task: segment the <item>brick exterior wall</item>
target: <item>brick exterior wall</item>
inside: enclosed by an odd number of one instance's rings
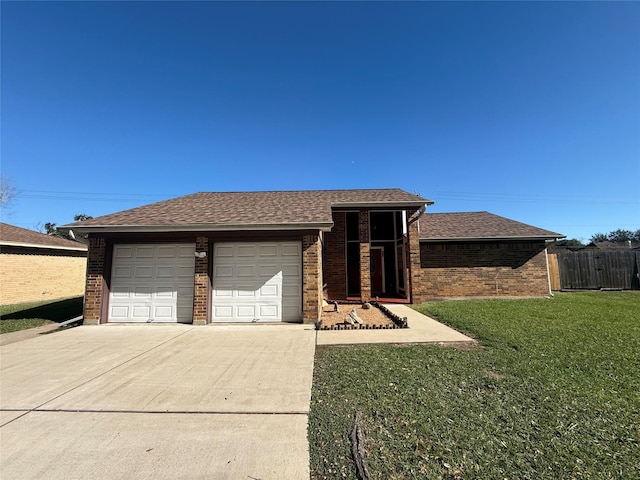
[[[303,319],[304,323],[314,323],[320,319],[322,311],[322,300],[323,296],[322,285],[322,248],[319,233],[303,235],[302,245],[303,291]]]
[[[419,237],[419,223],[415,217],[408,218],[406,255],[407,257],[408,282],[409,284],[407,290],[410,300],[414,303],[419,303],[414,297],[420,293],[422,285],[422,277],[420,248]]]
[[[420,243],[420,267],[417,275],[411,275],[414,279],[413,292],[413,303],[419,303],[430,299],[454,297],[517,297],[544,296],[549,294],[545,241],[505,241],[501,242],[474,242]]]
[[[370,261],[369,225],[369,211],[362,209],[359,212],[359,230],[360,252],[360,275],[361,297],[361,301],[369,301],[371,298],[371,284]]]
[[[103,295],[105,287],[105,281],[104,277],[105,265],[106,243],[104,238],[90,237],[87,264],[84,310],[84,325],[96,325],[101,323],[101,318]]]
[[[209,295],[209,287],[210,283],[209,274],[210,255],[208,237],[200,236],[196,238],[196,252],[206,252],[206,256],[202,258],[195,257],[194,290],[193,319],[193,325],[203,325],[207,323],[208,319],[208,311],[207,311]]]
[[[42,254],[36,249],[23,249],[25,253],[0,253],[0,305],[39,301],[43,301],[83,295],[85,286],[85,276],[87,260],[86,255],[81,252],[67,253],[49,251],[49,254]]]
[[[346,216],[346,212],[333,212],[333,218],[334,226],[330,232],[325,232],[323,238],[324,242],[323,251],[323,283],[327,285],[326,293],[327,299],[342,299],[346,298],[347,287],[346,280]]]

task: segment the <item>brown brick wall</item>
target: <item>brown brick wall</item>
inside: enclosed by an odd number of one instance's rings
[[[419,224],[415,217],[410,217],[408,220],[406,254],[407,258],[408,280],[409,285],[407,291],[412,303],[419,303],[413,298],[420,295],[422,279],[422,273],[420,259],[419,228]]]
[[[420,267],[413,286],[413,303],[419,303],[429,299],[451,297],[516,297],[543,296],[549,294],[545,245],[544,241],[505,241],[503,242],[474,242],[424,243],[420,244]]]
[[[106,243],[104,238],[90,237],[89,242],[89,249],[87,263],[84,311],[84,325],[95,325],[101,323],[101,314],[102,310],[103,294],[105,287],[104,270],[105,272]],[[106,323],[106,318],[102,320]]]
[[[208,319],[207,311],[209,295],[209,287],[210,283],[209,274],[210,255],[208,238],[203,236],[196,237],[196,252],[206,252],[206,257],[202,258],[196,257],[195,262],[194,287],[193,322],[194,325],[203,325],[207,323]]]
[[[30,253],[0,253],[0,304],[4,305],[25,302],[42,301],[75,296],[84,295],[85,275],[87,260],[85,256],[67,256],[63,254],[43,255],[34,250]]]
[[[346,282],[346,212],[333,212],[333,218],[334,226],[330,232],[325,232],[323,238],[324,242],[323,255],[323,281],[327,286],[326,294],[328,299],[342,299],[346,298],[347,287]]]
[[[320,319],[322,310],[322,247],[318,233],[303,235],[302,246],[303,290],[303,321],[306,323],[313,323]]]

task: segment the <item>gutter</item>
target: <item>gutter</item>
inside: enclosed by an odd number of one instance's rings
[[[330,231],[333,226],[333,222],[310,222],[308,223],[266,224],[200,224],[168,225],[69,225],[58,228],[70,231],[76,230],[82,233],[147,233],[170,232],[214,232],[237,231],[279,231],[302,230],[311,230]]]
[[[54,250],[79,251],[83,252],[87,252],[88,248],[76,247],[71,247],[51,245],[37,244],[18,242],[4,241],[0,241],[0,245],[7,246],[21,247],[28,248],[34,248]]]
[[[370,202],[372,201],[364,202],[331,202],[331,208],[363,208],[374,207],[397,208],[414,208],[418,209],[426,205],[433,205],[434,201],[426,200],[427,201],[405,202],[394,202],[382,201]]]
[[[430,243],[464,241],[484,241],[507,240],[545,240],[549,241],[557,239],[565,238],[565,236],[503,236],[499,237],[454,237],[432,238],[419,238],[419,242]]]

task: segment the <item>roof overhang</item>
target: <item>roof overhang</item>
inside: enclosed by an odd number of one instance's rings
[[[244,231],[278,231],[311,230],[330,231],[333,226],[333,222],[311,222],[307,223],[265,224],[192,224],[156,225],[71,225],[60,227],[58,229],[77,231],[83,233],[152,233],[175,232],[221,232]]]
[[[78,246],[78,247],[51,245],[37,244],[21,242],[0,241],[0,246],[8,246],[26,248],[33,248],[53,250],[78,251],[86,252],[88,247],[84,246],[85,247]]]
[[[376,202],[366,201],[368,202],[331,202],[331,208],[339,208],[343,209],[348,208],[372,208],[376,209],[380,208],[399,209],[419,209],[426,205],[431,205],[435,203],[430,200],[423,200],[419,201],[397,202],[382,201]]]
[[[497,236],[495,237],[454,237],[432,238],[420,238],[419,241],[426,243],[451,242],[488,241],[514,241],[518,240],[522,241],[541,240],[549,241],[566,237],[564,236]]]

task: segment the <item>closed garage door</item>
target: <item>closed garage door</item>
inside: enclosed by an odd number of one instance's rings
[[[302,306],[301,242],[258,242],[256,243],[215,243],[214,250],[212,308],[212,322],[255,322],[296,321],[302,319]]]
[[[195,244],[120,244],[114,246],[108,318],[109,322],[177,322],[188,323],[192,322],[195,257]]]

